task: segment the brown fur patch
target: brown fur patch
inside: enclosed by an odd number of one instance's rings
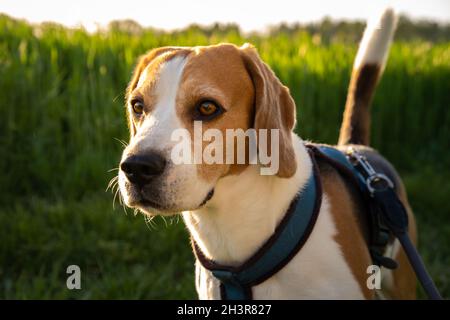
[[[143,121],[143,117],[137,119],[133,114],[132,110],[130,110],[130,101],[135,97],[139,97],[144,102],[145,110],[148,113],[152,108],[155,98],[154,87],[157,80],[160,67],[163,63],[168,61],[178,55],[187,55],[191,52],[187,49],[168,47],[163,47],[161,48],[153,49],[141,57],[135,69],[131,80],[127,88],[126,98],[127,102],[126,104],[127,108],[128,122],[131,136],[134,136],[136,130],[136,126]],[[147,78],[146,85],[140,90],[136,92],[136,88],[140,78],[141,78],[142,74],[147,67],[150,67],[147,71]]]
[[[353,70],[349,86],[346,104],[344,112],[343,121],[341,126],[339,140],[338,144],[355,144],[368,145],[370,140],[370,106],[376,86],[379,80],[380,68],[379,64],[367,64],[358,69]]]
[[[347,184],[336,171],[327,165],[321,165],[320,169],[324,192],[327,196],[330,202],[331,213],[337,229],[337,233],[335,239],[339,245],[348,264],[366,299],[373,299],[376,291],[368,289],[366,282],[369,275],[366,272],[368,266],[372,264],[366,241],[367,235],[363,234],[364,227],[360,217],[362,216],[359,211],[358,201],[352,194]]]
[[[288,88],[282,84],[268,65],[263,62],[253,47],[246,45],[242,50],[242,55],[247,69],[252,79],[255,90],[255,115],[254,126],[257,131],[261,129],[268,129],[268,150],[271,150],[270,129],[279,129],[279,170],[277,174],[279,177],[288,178],[294,175],[297,169],[294,150],[291,137],[296,121],[296,108],[294,100],[291,96]]]
[[[213,100],[220,104],[226,111],[216,118],[202,122],[203,132],[209,129],[216,129],[220,130],[224,139],[224,147],[222,151],[225,163],[226,149],[226,129],[241,129],[246,130],[252,127],[253,103],[253,89],[251,81],[240,56],[239,49],[233,45],[216,45],[218,46],[199,47],[194,49],[194,53],[190,55],[186,64],[177,96],[177,113],[185,127],[190,131],[192,138],[194,133],[193,120],[194,110],[201,100]],[[231,164],[203,164],[198,166],[198,174],[207,181],[212,181],[223,175],[240,173],[247,165]],[[210,143],[203,142],[203,149]],[[235,147],[235,162],[237,152]]]

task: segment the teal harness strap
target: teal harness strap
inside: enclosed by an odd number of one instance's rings
[[[318,171],[313,157],[313,171],[306,184],[303,188],[291,203],[289,208],[283,219],[277,227],[274,233],[254,255],[241,266],[235,268],[220,265],[206,258],[199,249],[196,243],[192,240],[195,255],[202,265],[212,273],[221,283],[221,291],[222,299],[233,300],[252,299],[251,287],[264,281],[284,267],[300,249],[303,246],[310,234],[316,221],[320,206],[322,193],[320,179],[318,175]]]
[[[351,173],[356,180],[355,182],[357,183],[360,190],[364,193],[366,192],[366,186],[364,177],[361,175],[349,161],[345,154],[339,150],[332,147],[327,146],[323,145],[319,145],[314,147],[318,149],[318,150],[330,159],[344,167]]]

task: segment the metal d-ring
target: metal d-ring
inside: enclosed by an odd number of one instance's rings
[[[371,175],[366,179],[366,185],[371,194],[372,194],[377,190],[379,190],[377,188],[373,186],[373,183],[380,181],[382,181],[386,182],[389,188],[394,188],[394,184],[393,183],[385,174],[379,173],[375,173]]]

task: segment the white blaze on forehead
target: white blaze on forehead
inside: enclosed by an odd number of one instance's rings
[[[184,56],[181,56],[172,58],[168,61],[161,64],[157,77],[154,90],[154,96],[156,100],[152,102],[154,105],[150,114],[147,115],[142,125],[138,130],[136,137],[138,141],[134,142],[140,144],[140,148],[165,149],[173,144],[170,139],[172,131],[181,127],[181,123],[176,113],[176,99],[186,60]],[[138,82],[138,87],[146,85],[148,76],[147,67],[144,71]]]
[[[172,59],[162,65],[160,71],[160,76],[157,82],[156,88],[156,92],[158,100],[158,105],[171,105],[175,104],[175,101],[181,79],[186,61],[185,57],[180,56]]]
[[[140,76],[138,82],[136,86],[138,88],[142,86],[144,84],[148,77],[149,70],[150,64],[149,64],[143,71]]]

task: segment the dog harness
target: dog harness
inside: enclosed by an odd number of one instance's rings
[[[393,235],[399,239],[421,283],[430,298],[439,300],[440,296],[425,268],[421,259],[410,240],[407,232],[408,222],[407,213],[395,192],[393,183],[385,174],[375,172],[365,157],[351,147],[344,153],[334,148],[328,146],[307,144],[306,146],[313,163],[313,170],[307,182],[293,199],[284,217],[275,230],[274,234],[265,242],[257,252],[241,265],[237,267],[223,266],[205,257],[193,239],[191,239],[193,250],[197,260],[219,280],[221,297],[225,300],[247,300],[252,299],[252,292],[251,287],[262,283],[280,270],[296,255],[306,242],[314,227],[321,206],[322,190],[316,158],[326,161],[355,186],[363,200],[368,217],[369,229],[369,250],[374,264],[394,270],[398,266],[395,261],[388,257],[383,256],[384,249]]]

